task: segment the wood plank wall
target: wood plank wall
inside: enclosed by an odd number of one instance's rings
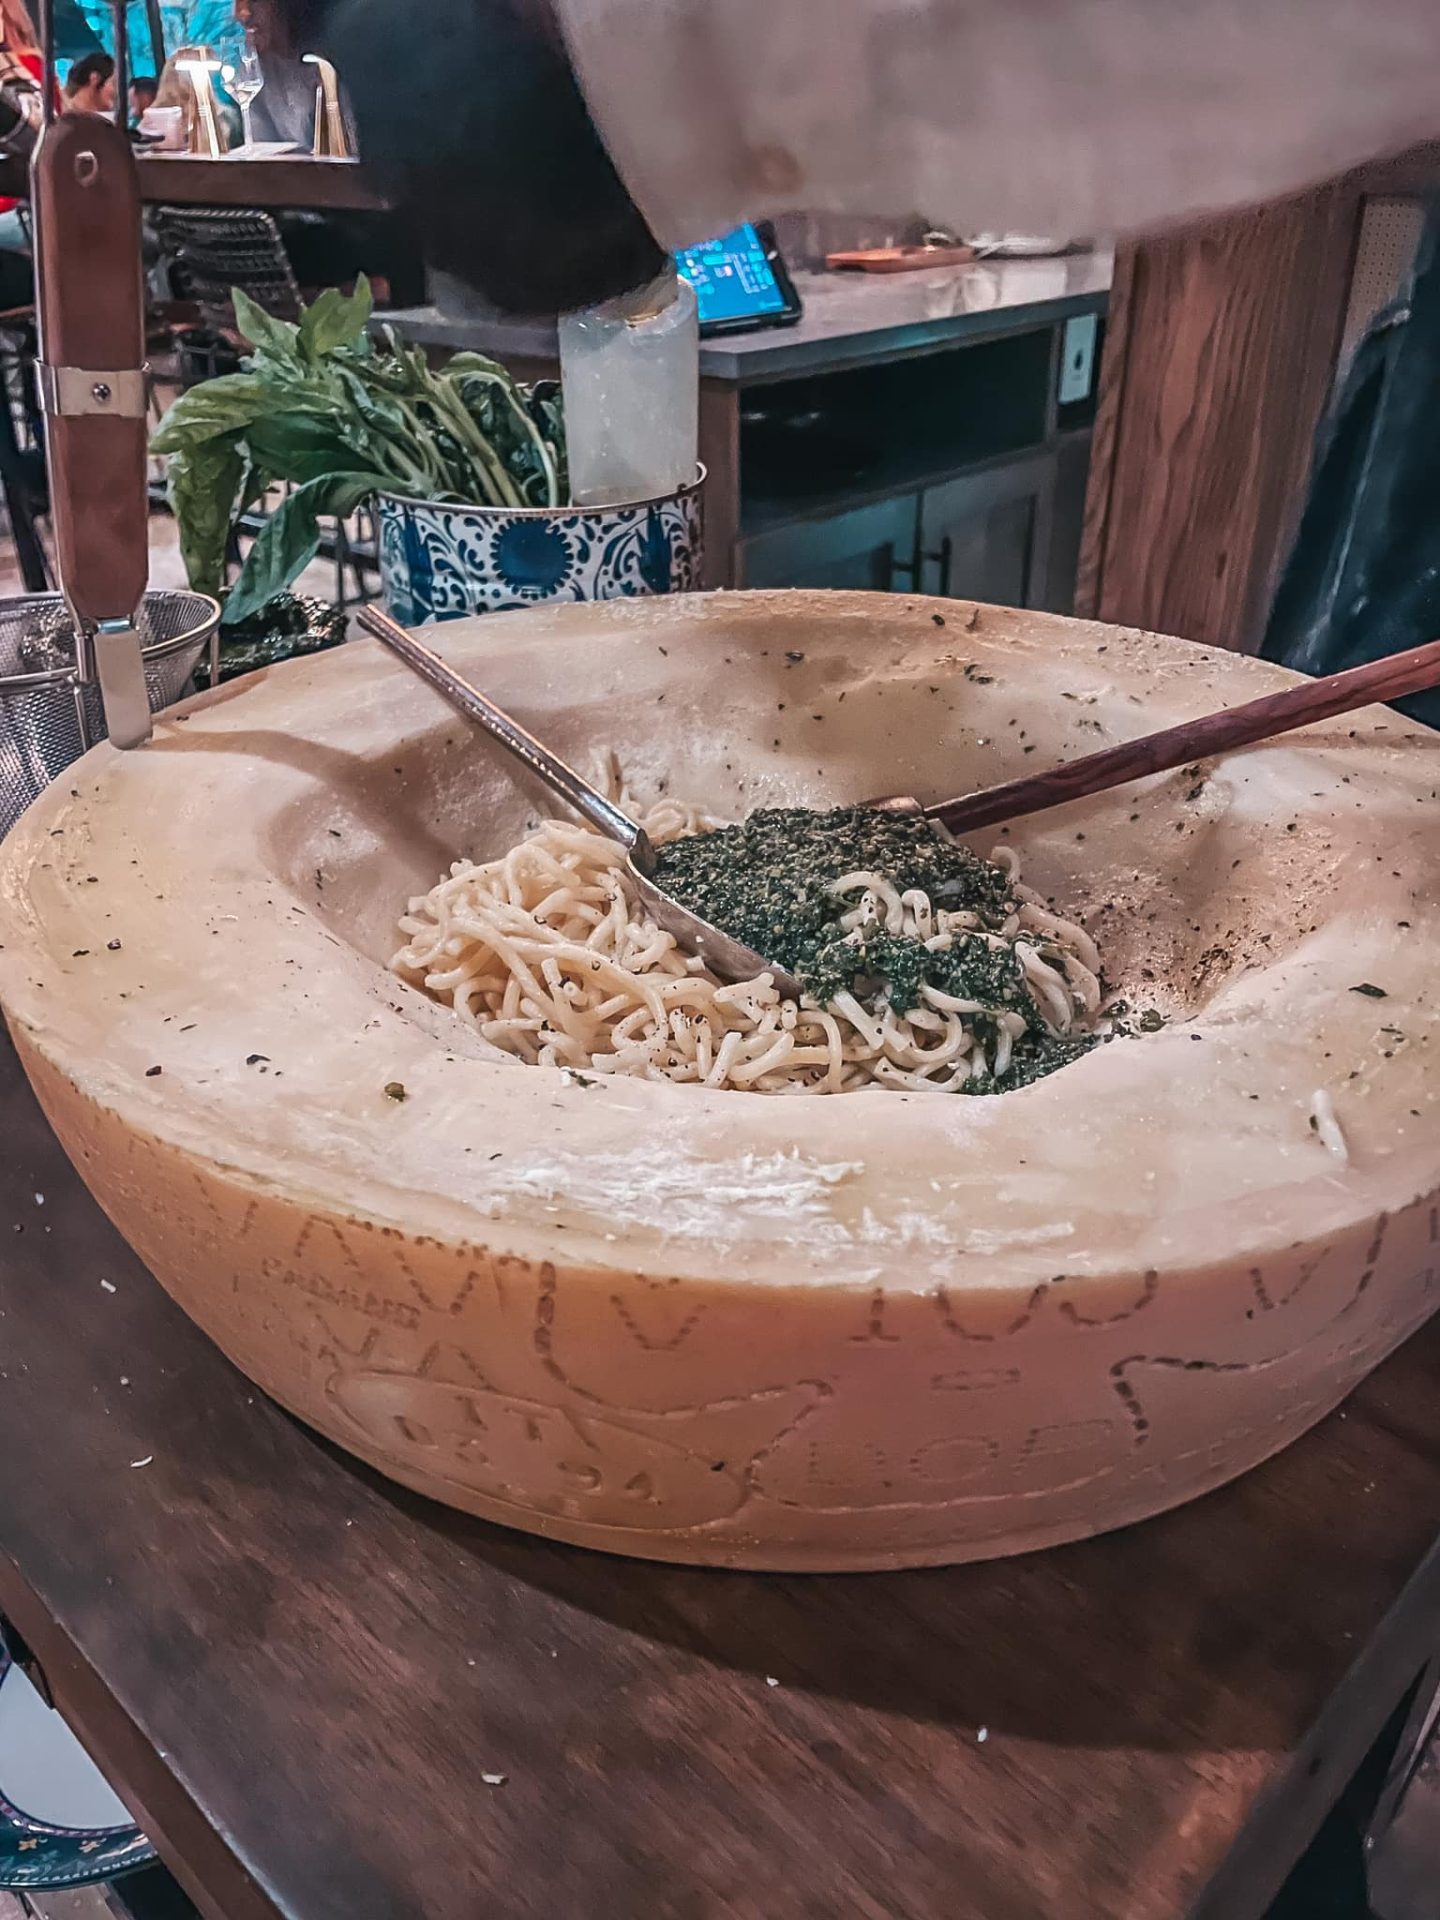
[[[1258,647],[1275,579],[1303,502],[1315,435],[1333,381],[1359,228],[1363,183],[1354,177],[1294,199],[1177,232],[1122,250],[1117,266],[1101,385],[1076,611],[1242,651]]]

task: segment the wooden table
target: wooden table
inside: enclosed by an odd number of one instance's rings
[[[0,1601],[40,1659],[56,1698],[204,1912],[231,1920],[639,1920],[1256,1920],[1440,1636],[1439,1323],[1417,1337],[1314,1434],[1234,1487],[1147,1526],[1012,1563],[886,1576],[779,1578],[650,1567],[542,1543],[449,1513],[390,1487],[311,1437],[246,1383],[167,1300],[86,1197],[0,1044]]]
[[[246,208],[337,210],[384,210],[391,204],[370,184],[359,162],[316,158],[306,155],[250,160],[235,156],[217,159],[196,156],[148,154],[137,159],[143,201],[150,203]]]

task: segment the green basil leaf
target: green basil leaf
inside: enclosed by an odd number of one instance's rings
[[[193,590],[217,596],[223,592],[236,500],[243,484],[245,462],[234,441],[214,440],[171,457],[167,475],[168,496],[176,519],[189,584]]]
[[[295,323],[278,319],[266,313],[243,289],[233,288],[232,295],[237,327],[242,337],[258,350],[267,351],[283,361],[292,361],[296,358],[299,328]]]
[[[241,450],[244,461],[244,469],[238,496],[235,504],[233,520],[236,525],[262,501],[273,482],[272,476],[252,460],[247,449],[242,446]]]
[[[226,604],[225,617],[227,625],[247,618],[288,587],[317,554],[321,538],[319,515],[345,516],[385,483],[381,477],[365,471],[325,475],[296,488],[271,516],[251,550]]]
[[[344,403],[357,419],[379,429],[405,435],[414,432],[414,417],[404,402],[381,386],[374,385],[355,368],[337,369],[337,379],[344,397]]]
[[[299,337],[301,348],[314,358],[323,358],[346,346],[354,344],[363,336],[373,309],[373,297],[368,280],[362,275],[357,279],[353,295],[346,297],[337,288],[326,289],[304,313],[300,325]]]
[[[473,351],[462,351],[452,355],[445,363],[441,373],[447,376],[477,375],[511,388],[516,384],[508,370],[500,362],[489,356]]]
[[[355,471],[360,464],[340,422],[316,414],[283,411],[270,414],[253,422],[247,431],[246,440],[252,459],[277,479],[303,484],[332,473]]]
[[[192,388],[175,401],[151,436],[150,451],[157,455],[168,455],[199,445],[208,440],[244,429],[275,407],[278,395],[273,383],[252,372],[220,376]]]
[[[321,294],[296,325],[268,316],[241,292],[236,296],[237,320],[255,347],[242,373],[204,383],[177,401],[153,437],[153,449],[180,464],[171,486],[191,577],[218,585],[223,579],[232,525],[278,479],[297,488],[266,524],[233,592],[227,619],[242,619],[267,601],[306,565],[318,547],[320,515],[346,512],[373,491],[478,504],[556,506],[568,498],[563,427],[555,384],[528,390],[487,355],[461,353],[440,373],[386,328],[379,350],[367,329],[372,307],[370,288],[362,279],[348,298],[333,290]]]

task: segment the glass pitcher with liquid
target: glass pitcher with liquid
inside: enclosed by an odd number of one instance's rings
[[[561,317],[560,329],[561,364],[572,500],[577,506],[611,505],[666,497],[694,480],[698,468],[698,320],[695,292],[671,264],[652,284],[593,308]]]

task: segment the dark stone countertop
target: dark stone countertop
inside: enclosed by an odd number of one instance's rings
[[[1113,264],[1110,252],[1077,252],[1057,257],[995,260],[897,275],[798,273],[793,278],[806,308],[799,324],[702,341],[700,370],[705,378],[739,384],[825,372],[847,364],[871,363],[1019,331],[1106,308]],[[558,350],[554,320],[506,317],[475,302],[462,306],[459,288],[442,287],[445,303],[378,314],[412,344],[487,352],[502,360],[556,360]]]

